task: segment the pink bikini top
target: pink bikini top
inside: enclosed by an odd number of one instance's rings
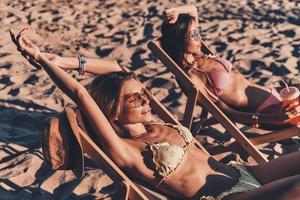
[[[204,58],[208,59],[206,58],[212,59],[220,63],[226,70],[227,71],[216,69],[214,69],[210,71],[204,71],[196,67],[190,66],[190,68],[192,68],[197,71],[203,73],[206,77],[209,83],[210,84],[214,94],[218,96],[222,93],[224,89],[227,85],[230,79],[230,73],[232,69],[232,62],[231,64],[228,60],[220,58],[220,57],[209,55],[208,55]]]

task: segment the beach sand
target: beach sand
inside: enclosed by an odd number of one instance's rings
[[[163,10],[167,7],[180,5],[184,3],[165,2],[112,0],[106,1],[75,0],[66,2],[57,0],[46,1],[42,0],[36,1],[18,0],[20,1],[1,0],[0,5],[0,161],[0,200],[23,199],[110,199],[114,197],[116,187],[108,176],[87,157],[85,173],[81,180],[75,178],[71,171],[54,171],[43,163],[40,138],[43,120],[47,117],[62,111],[64,107],[73,103],[51,82],[43,71],[34,69],[17,51],[10,39],[8,27],[18,31],[28,26],[37,34],[32,36],[43,51],[56,53],[62,56],[79,56],[115,59],[135,72],[143,83],[152,88],[153,94],[173,113],[180,119],[183,115],[186,99],[172,75],[147,48],[147,42],[160,36],[160,28],[163,18]],[[201,25],[205,32],[205,42],[220,56],[229,60],[249,79],[259,84],[277,87],[282,76],[290,84],[300,83],[300,7],[297,1],[258,0],[246,1],[205,0],[198,3],[186,1],[197,6]],[[263,144],[258,146],[265,156],[270,159],[298,150],[300,146],[300,138],[295,138],[283,142]],[[230,140],[229,134],[219,125],[206,129],[200,138],[205,145],[224,144]],[[80,76],[77,71],[69,72],[85,86],[95,77],[89,74]],[[238,154],[231,152],[224,154],[224,160],[241,159]],[[248,157],[242,157],[245,162],[253,163]]]

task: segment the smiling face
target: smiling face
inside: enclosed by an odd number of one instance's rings
[[[197,54],[195,55],[201,54],[201,37],[200,28],[199,28],[194,20],[192,20],[188,28],[188,29],[187,33],[185,37],[186,41],[186,45],[185,52],[187,54]]]
[[[150,100],[150,96],[148,96],[146,92],[142,86],[136,79],[132,78],[130,79],[125,81],[120,92],[119,101],[119,105],[120,107],[119,112],[117,116],[117,120],[122,124],[148,123],[152,120],[152,116],[151,109],[149,104]]]

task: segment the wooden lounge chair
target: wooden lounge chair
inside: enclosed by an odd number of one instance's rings
[[[65,109],[73,134],[80,135],[80,141],[82,146],[83,152],[87,154],[91,159],[95,161],[111,179],[117,183],[121,183],[124,188],[124,193],[119,196],[118,199],[133,199],[131,200],[148,199],[154,200],[159,199],[169,199],[165,196],[157,193],[147,187],[141,185],[134,182],[124,174],[120,168],[111,160],[91,138],[93,138],[91,134],[86,130],[89,130],[81,116],[79,109],[67,108]],[[179,121],[158,101],[155,97],[149,102],[153,112],[157,114],[163,121],[175,124],[179,124]],[[201,144],[196,142],[197,145],[206,152],[207,152]],[[145,89],[147,93],[150,91]]]
[[[208,94],[214,96],[206,87],[202,88],[198,88],[193,84],[191,80],[187,75],[173,60],[165,51],[161,48],[159,40],[153,40],[148,43],[148,47],[174,75],[180,86],[183,91],[187,97],[187,101],[183,118],[183,124],[190,129],[192,124],[193,118],[194,109],[197,102],[202,106],[202,112],[200,116],[200,122],[202,122],[201,126],[205,120],[210,124],[209,119],[207,121],[208,112],[216,119],[247,152],[252,156],[257,163],[263,163],[267,161],[261,153],[254,145],[262,144],[268,142],[274,142],[300,135],[300,131],[298,127],[293,127],[273,132],[258,136],[254,138],[248,139],[241,130],[239,130],[235,124],[231,121],[207,95]],[[205,53],[208,54],[213,54],[206,44],[201,40],[202,46],[201,50]]]

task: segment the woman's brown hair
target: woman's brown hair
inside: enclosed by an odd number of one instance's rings
[[[124,84],[126,80],[130,80],[132,78],[136,78],[136,76],[131,72],[117,71],[119,72],[111,72],[106,74],[100,75],[94,79],[90,85],[89,90],[89,92],[91,96],[103,112],[107,118],[110,122],[114,121],[116,119],[118,111],[119,111],[120,104],[119,100],[120,94],[121,89]]]

